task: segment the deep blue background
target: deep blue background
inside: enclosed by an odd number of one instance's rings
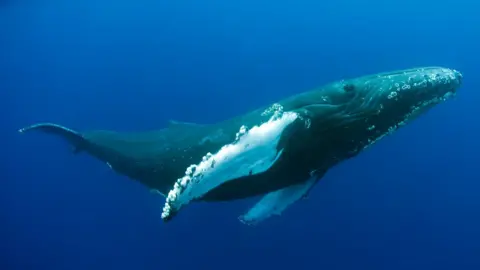
[[[479,133],[480,129],[478,84],[480,36],[480,6],[471,0],[391,0],[260,1],[246,0],[219,1],[85,0],[81,1],[51,0],[1,0],[0,5],[0,95],[2,174],[0,184],[0,269],[261,269],[480,269],[480,186],[478,172]],[[190,206],[172,223],[162,224],[160,215],[164,200],[137,183],[115,174],[104,164],[84,155],[74,156],[67,145],[56,138],[40,134],[18,135],[16,129],[40,121],[56,122],[77,129],[145,130],[163,127],[168,119],[205,123],[211,123],[337,79],[378,72],[427,65],[439,65],[457,69],[464,73],[464,85],[456,99],[441,105],[359,156],[333,169],[316,187],[308,200],[295,204],[279,218],[275,217],[254,228],[243,225],[237,219],[254,201]]]

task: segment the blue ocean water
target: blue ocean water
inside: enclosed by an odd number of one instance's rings
[[[0,269],[280,269],[480,269],[480,190],[477,153],[480,149],[478,111],[480,96],[476,93],[480,40],[479,4],[467,0],[317,1],[171,1],[91,0],[75,1],[53,0],[1,0],[0,5],[0,91],[2,174],[0,185]],[[255,228],[242,225],[236,218],[255,201],[192,205],[171,223],[162,224],[160,215],[164,200],[139,184],[112,172],[106,165],[86,155],[73,155],[70,148],[60,139],[40,134],[19,135],[18,128],[40,121],[56,122],[79,130],[100,129],[131,131],[154,129],[165,126],[169,119],[202,123],[213,123],[334,80],[390,70],[431,65],[454,68],[464,73],[464,84],[455,99],[439,106],[357,157],[336,167],[315,187],[308,199],[294,205],[281,216],[269,219]]]

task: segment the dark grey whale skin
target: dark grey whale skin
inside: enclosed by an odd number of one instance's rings
[[[462,82],[462,74],[457,71],[441,67],[423,67],[376,74],[331,83],[313,90],[290,97],[276,103],[282,106],[284,111],[297,112],[301,117],[285,129],[276,150],[283,149],[283,153],[274,165],[263,173],[250,175],[224,183],[203,196],[200,201],[223,201],[239,199],[263,194],[304,182],[314,174],[320,179],[327,171],[338,163],[358,155],[362,150],[430,108],[444,100],[451,94],[455,94]],[[135,133],[128,133],[100,130],[78,132],[57,124],[47,123],[36,124],[20,129],[22,133],[35,130],[59,136],[74,146],[76,152],[84,152],[110,165],[113,170],[165,195],[169,192],[176,180],[184,175],[187,167],[192,164],[197,164],[207,152],[215,153],[224,145],[233,142],[237,133],[242,125],[249,127],[266,121],[272,116],[263,113],[270,105],[239,116],[211,125],[171,122],[169,126],[160,130]]]

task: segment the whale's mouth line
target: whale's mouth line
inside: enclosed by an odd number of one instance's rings
[[[412,107],[410,112],[404,116],[402,120],[392,126],[388,128],[388,130],[374,140],[369,141],[369,143],[364,146],[363,149],[364,150],[368,148],[385,137],[394,133],[398,129],[403,126],[409,123],[413,120],[422,115],[426,111],[441,103],[453,98],[457,95],[455,89],[452,89],[441,96],[437,96],[425,101],[420,102],[413,106]]]
[[[416,105],[412,106],[410,113],[407,114],[403,122],[407,122],[410,121],[418,115],[422,114],[424,111],[429,109],[433,107],[438,104],[442,103],[448,100],[453,99],[456,95],[456,91],[453,89],[448,91],[444,94],[443,95],[434,97],[431,99],[417,103]]]

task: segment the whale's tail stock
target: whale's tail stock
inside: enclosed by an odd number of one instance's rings
[[[75,131],[60,125],[51,123],[38,123],[17,130],[21,133],[29,132],[34,130],[58,136],[64,139],[70,143],[74,148],[73,153],[77,153],[81,151],[86,147],[87,141],[81,134]]]

